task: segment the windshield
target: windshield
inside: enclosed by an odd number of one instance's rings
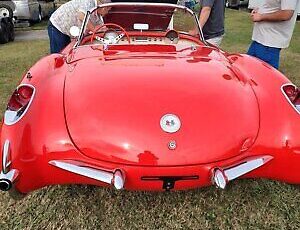
[[[89,42],[97,42],[111,44],[123,44],[121,41],[127,40],[127,42],[134,44],[137,35],[141,36],[148,35],[143,38],[149,43],[155,43],[158,41],[154,38],[150,38],[156,35],[158,40],[162,39],[162,36],[167,36],[175,44],[177,37],[180,38],[181,34],[188,36],[199,41],[203,41],[202,33],[198,24],[197,18],[193,12],[187,8],[178,5],[166,4],[140,3],[111,3],[109,4],[103,4],[87,14],[83,27],[82,27],[79,45],[82,45],[81,41],[86,37],[92,36]]]

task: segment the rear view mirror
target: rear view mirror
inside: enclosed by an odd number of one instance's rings
[[[134,25],[134,29],[137,30],[148,30],[149,28],[149,24],[135,23]]]
[[[78,37],[80,34],[80,29],[76,26],[72,26],[70,29],[70,33],[72,37]]]

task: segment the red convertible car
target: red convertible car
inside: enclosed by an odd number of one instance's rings
[[[25,74],[9,100],[0,131],[1,159],[0,190],[24,194],[48,185],[61,184],[88,184],[102,186],[111,186],[117,189],[170,191],[214,185],[223,189],[230,181],[240,178],[268,178],[294,184],[300,183],[300,105],[299,90],[283,74],[258,59],[242,54],[229,54],[207,43],[203,38],[197,17],[190,9],[179,5],[159,3],[107,3],[87,13],[77,38],[59,54],[52,54],[40,60]],[[76,28],[72,28],[72,33],[76,36]]]

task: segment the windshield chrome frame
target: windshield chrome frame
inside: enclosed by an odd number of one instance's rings
[[[204,38],[204,36],[197,16],[195,12],[188,8],[184,6],[174,4],[162,3],[143,3],[139,2],[127,3],[117,2],[119,3],[108,3],[99,5],[95,7],[86,13],[81,27],[80,34],[78,37],[76,42],[73,48],[75,48],[79,46],[83,38],[84,32],[87,26],[87,22],[89,19],[92,12],[99,8],[109,7],[118,6],[157,6],[175,8],[187,11],[188,12],[192,15],[193,15],[198,28],[199,34],[199,39],[206,44],[207,44]]]

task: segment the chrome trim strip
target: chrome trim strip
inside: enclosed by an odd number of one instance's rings
[[[209,46],[206,40],[205,40],[203,32],[201,27],[200,24],[199,20],[196,14],[195,13],[194,11],[193,14],[197,23],[198,29],[200,32],[199,37],[200,35],[200,39],[204,42],[206,46]]]
[[[102,182],[112,185],[117,189],[122,189],[124,186],[125,180],[121,171],[117,169],[112,172],[102,170],[89,167],[83,163],[82,164],[84,165],[79,165],[82,163],[74,161],[71,163],[63,161],[55,160],[51,160],[53,161],[49,161],[49,164],[64,170],[96,180]]]
[[[4,124],[10,126],[15,124],[23,118],[27,112],[32,102],[34,97],[35,97],[36,90],[34,86],[29,84],[21,84],[15,89],[17,90],[22,86],[28,86],[32,88],[33,89],[33,93],[31,98],[25,110],[19,118],[14,121],[12,121],[10,120],[13,115],[16,116],[17,112],[8,110],[5,111],[4,116]]]
[[[224,189],[229,181],[231,181],[240,177],[264,165],[274,158],[273,157],[268,155],[266,156],[262,156],[255,158],[249,159],[245,159],[245,162],[238,165],[236,165],[224,168],[216,168],[213,170],[212,179],[213,183],[218,187]]]
[[[285,83],[287,84],[283,84],[281,87],[281,91],[288,102],[299,115],[300,115],[300,112],[290,100],[286,94],[285,93],[283,89],[284,86],[290,86],[288,85],[295,87],[293,88],[297,89],[297,86],[291,83]]]
[[[227,176],[228,181],[234,180],[235,179],[260,167],[265,164],[265,163],[264,159],[260,158],[259,159],[251,160],[244,163],[235,167],[225,170],[224,171],[226,178]]]
[[[86,11],[88,12],[86,13],[81,27],[79,37],[78,35],[77,40],[73,47],[73,49],[74,49],[79,46],[80,43],[83,37],[83,35],[84,31],[87,26],[87,23],[86,23],[90,15],[90,11]]]
[[[6,140],[3,146],[2,157],[2,170],[5,175],[6,172],[7,174],[9,170],[9,166],[11,165],[11,157],[10,144],[9,140]]]

